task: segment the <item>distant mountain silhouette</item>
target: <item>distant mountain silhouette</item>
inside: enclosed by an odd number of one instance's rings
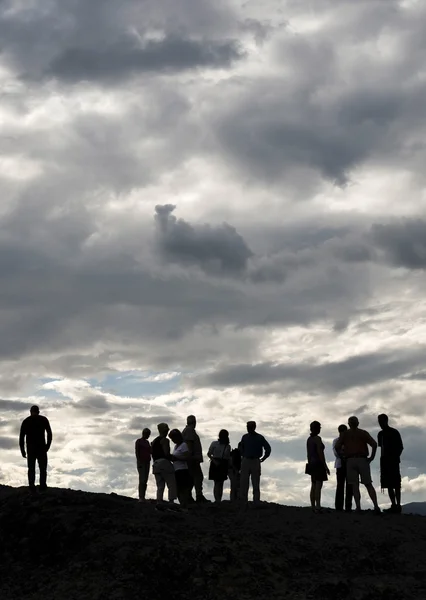
[[[228,502],[219,505],[195,505],[186,513],[155,510],[155,502],[138,503],[135,499],[114,494],[94,493],[56,488],[31,496],[26,488],[14,488],[0,485],[0,600],[139,600],[143,597],[158,600],[297,600],[309,598],[316,600],[412,600],[426,597],[426,573],[424,566],[426,520],[422,516],[385,514],[375,517],[370,510],[360,515],[329,511],[316,515],[309,508],[263,503],[258,507],[250,505],[246,511]]]
[[[412,502],[404,505],[403,504],[402,511],[405,514],[413,514],[426,516],[426,502]]]

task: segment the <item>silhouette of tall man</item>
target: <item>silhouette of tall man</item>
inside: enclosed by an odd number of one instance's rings
[[[39,406],[32,406],[30,410],[30,416],[23,421],[21,427],[19,441],[22,457],[27,458],[28,470],[28,482],[31,491],[35,490],[35,473],[36,461],[38,462],[40,474],[40,489],[43,490],[47,489],[47,467],[48,461],[47,454],[50,448],[52,441],[52,431],[48,419],[40,414]],[[47,442],[45,437],[47,432]]]
[[[252,484],[253,501],[256,503],[260,502],[260,488],[261,464],[271,455],[271,447],[264,437],[256,432],[256,422],[250,420],[247,424],[247,434],[243,435],[239,446],[241,450],[241,455],[240,500],[247,505],[250,480]]]
[[[210,502],[205,497],[203,493],[203,481],[204,477],[201,465],[203,461],[203,455],[201,442],[197,432],[196,431],[196,417],[190,414],[187,418],[187,424],[182,433],[183,439],[187,444],[191,456],[188,462],[188,467],[190,475],[192,479],[191,493],[192,493],[192,488],[195,488],[196,498],[196,502]],[[191,494],[190,502],[194,500]]]
[[[381,489],[388,489],[388,494],[391,501],[391,508],[386,512],[397,513],[401,513],[401,485],[400,462],[400,457],[404,448],[400,434],[398,430],[389,426],[388,421],[388,416],[385,414],[379,414],[378,419],[381,430],[378,434],[378,445],[381,449],[380,467],[381,483]]]

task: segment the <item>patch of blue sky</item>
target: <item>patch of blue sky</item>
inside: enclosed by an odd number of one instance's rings
[[[101,379],[89,379],[88,382],[91,386],[101,388],[102,391],[120,396],[133,397],[154,397],[168,394],[178,389],[181,381],[182,373],[178,372],[152,372],[130,371],[113,374],[110,373]]]

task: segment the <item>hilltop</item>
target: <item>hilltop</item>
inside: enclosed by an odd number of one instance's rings
[[[153,503],[140,504],[132,498],[62,489],[51,489],[32,498],[26,489],[0,486],[0,597],[6,600],[39,600],[49,598],[57,600],[129,600],[145,598],[176,600],[246,600],[259,599],[302,600],[310,598],[317,600],[423,600],[426,596],[426,518],[412,515],[388,515],[384,516],[326,513],[314,516],[309,509],[268,504],[242,512],[232,505],[195,507],[189,514],[156,511]]]

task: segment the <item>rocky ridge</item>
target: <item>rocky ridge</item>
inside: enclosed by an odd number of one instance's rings
[[[262,598],[286,600],[414,600],[426,598],[426,518],[412,515],[338,514],[332,511],[315,516],[309,509],[265,503],[244,512],[227,502],[218,507],[213,505],[197,506],[187,513],[158,512],[153,502],[139,503],[132,498],[62,489],[49,489],[46,493],[31,496],[26,488],[0,487],[0,597],[5,600],[36,600],[50,598],[57,600],[130,600],[148,596],[154,600],[214,600],[249,600]]]

